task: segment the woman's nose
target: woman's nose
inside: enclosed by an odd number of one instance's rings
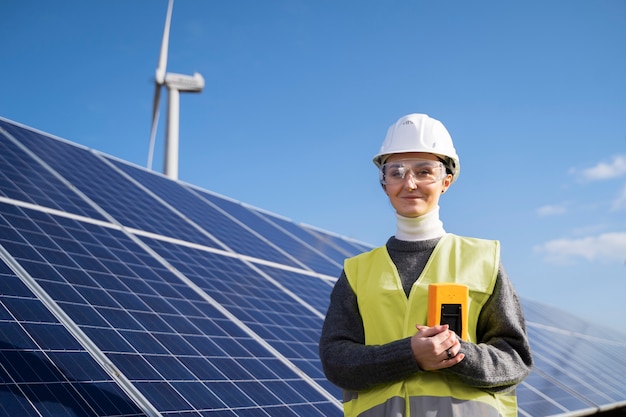
[[[416,189],[417,187],[417,181],[412,172],[408,172],[404,179],[404,181],[405,185],[410,189]]]

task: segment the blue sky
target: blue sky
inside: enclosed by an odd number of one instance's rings
[[[179,179],[292,219],[379,246],[396,231],[394,213],[377,183],[377,172],[370,160],[381,144],[388,126],[404,113],[423,112],[442,121],[451,133],[463,167],[459,179],[441,201],[441,217],[448,232],[501,240],[503,262],[521,297],[545,302],[626,333],[626,3],[622,0],[578,0],[506,2],[391,0],[370,1],[238,0],[227,1],[175,0],[171,27],[168,72],[202,73],[206,86],[201,94],[181,94]],[[155,72],[167,6],[167,0],[57,0],[1,0],[0,5],[0,116],[4,117],[145,167],[147,159]],[[163,99],[154,168],[161,170],[165,111]]]

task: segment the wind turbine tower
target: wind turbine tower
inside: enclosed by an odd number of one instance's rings
[[[151,171],[156,133],[158,123],[161,88],[165,86],[168,92],[166,130],[165,141],[164,174],[174,180],[178,179],[179,137],[180,92],[201,92],[204,86],[204,78],[197,71],[193,76],[166,72],[170,25],[173,6],[173,0],[169,0],[161,49],[155,76],[155,90],[152,117],[152,123],[147,168]]]

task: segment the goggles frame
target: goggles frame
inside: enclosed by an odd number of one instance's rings
[[[442,161],[437,161],[428,159],[414,158],[407,158],[381,164],[379,171],[379,180],[382,185],[392,185],[403,184],[406,180],[407,175],[411,176],[414,182],[418,184],[431,184],[444,179],[448,175],[446,167]]]

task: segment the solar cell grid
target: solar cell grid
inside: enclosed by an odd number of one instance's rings
[[[555,384],[555,380],[551,376],[547,375],[542,372],[534,372],[528,377],[524,386],[532,387],[532,392],[540,395],[544,404],[537,404],[538,407],[545,407],[547,403],[553,404],[555,409],[552,413],[558,414],[579,409],[586,409],[593,406],[593,404],[572,394],[568,387],[563,386],[559,384]],[[518,398],[521,408],[532,415],[537,415],[526,401],[523,389],[518,394]]]
[[[575,334],[569,335],[560,334],[556,337],[552,334],[538,332],[532,327],[529,332],[537,366],[561,384],[573,392],[585,397],[597,404],[604,405],[617,401],[626,394],[623,384],[615,384],[611,381],[619,380],[624,374],[623,365],[616,363],[611,367],[611,348],[615,349],[615,346],[607,345],[599,345]],[[600,379],[597,373],[597,369],[607,368]]]
[[[550,416],[559,415],[567,412],[567,409],[561,406],[537,390],[531,384],[524,382],[517,387],[516,392],[518,397],[519,415],[523,417],[542,416]]]
[[[284,254],[258,236],[253,229],[243,226],[231,218],[229,214],[221,211],[212,204],[200,197],[188,188],[168,179],[118,161],[111,161],[114,165],[147,186],[153,192],[188,218],[210,233],[234,252],[267,260],[285,265],[298,266],[297,262]]]
[[[355,248],[356,248],[355,254],[357,254],[371,250],[374,246],[370,245],[372,244],[368,244],[352,241],[353,240],[349,240],[345,243],[347,243]],[[382,244],[382,241],[381,243],[378,244]]]
[[[318,311],[324,313],[327,308],[330,294],[335,281],[330,281],[306,274],[265,265],[256,265],[259,269],[274,279],[286,288]]]
[[[21,149],[10,139],[8,135],[22,137],[28,133],[24,130],[16,128],[0,119],[0,167],[0,195],[20,201],[27,202],[96,219],[102,219],[101,215],[74,193],[64,184],[30,156]]]
[[[352,255],[348,255],[344,252],[330,243],[328,237],[315,233],[311,230],[286,219],[263,212],[256,211],[257,215],[261,216],[271,223],[275,224],[282,229],[308,245],[309,247],[321,252],[337,266],[341,267],[345,258]]]
[[[212,240],[161,204],[159,204],[151,197],[114,170],[89,150],[43,136],[35,132],[28,132],[20,135],[20,139],[36,154],[77,188],[106,211],[123,225],[163,235],[181,239],[186,239],[209,246],[216,246]]]
[[[0,379],[0,416],[34,416],[49,415],[78,416],[144,416],[140,409],[136,406],[65,328],[41,303],[4,263],[0,261]]]
[[[254,373],[265,368],[254,363],[273,356],[269,353],[252,355],[239,341],[247,339],[250,344],[254,340],[217,311],[199,295],[162,265],[147,280],[134,271],[134,263],[125,263],[107,253],[103,259],[102,245],[92,253],[83,245],[89,256],[68,254],[60,259],[43,257],[40,253],[42,241],[38,240],[29,255],[33,259],[24,262],[24,267],[42,286],[51,288],[50,295],[58,294],[63,284],[73,296],[60,298],[57,302],[87,335],[161,412],[199,412],[194,406],[194,392],[210,390],[222,401],[212,407],[232,410],[243,407],[256,408],[267,405],[258,403],[240,388],[241,384],[250,384],[260,379]],[[77,229],[90,236],[90,241],[101,242],[114,239],[120,247],[135,254],[138,263],[146,253],[126,235],[117,230],[97,225],[65,220],[73,225],[62,234],[65,239]],[[190,334],[179,333],[169,325],[168,314],[156,314],[142,298],[146,295],[153,297],[167,287],[164,301],[172,306],[177,323],[194,318],[212,322],[214,326],[200,329]],[[14,218],[23,215],[18,232],[21,236],[35,236],[39,230],[56,221],[55,216],[38,214],[33,216],[26,210],[8,210]],[[223,377],[216,380],[203,380],[180,359],[193,358],[204,362],[203,368],[217,365]],[[196,349],[196,345],[186,338],[199,334],[210,338],[218,349],[213,350],[214,356],[207,356]],[[38,264],[47,264],[49,268],[77,269],[81,274],[56,275],[52,281],[48,281],[47,274],[41,275],[41,270],[33,267]],[[36,317],[46,310],[40,305],[21,302],[22,314]],[[313,411],[317,406],[313,403],[328,403],[328,399],[313,390],[317,394],[307,399]],[[43,243],[51,255],[50,246],[56,240],[52,232]],[[272,404],[271,410],[289,409],[289,405],[277,401]],[[10,253],[17,243],[4,240],[0,236],[0,241]],[[226,271],[241,273],[241,267],[231,265]],[[301,379],[292,371],[288,380],[294,382]],[[114,290],[101,285],[101,281],[114,283]],[[221,329],[215,336],[207,332],[211,329]],[[272,366],[277,369],[282,363],[272,361]],[[92,272],[98,272],[97,280],[91,276]],[[291,371],[284,370],[281,380]],[[245,368],[238,362],[245,358]],[[144,269],[155,266],[143,264]],[[153,281],[159,282],[160,286],[153,286]],[[229,390],[223,391],[228,382]],[[217,263],[226,263],[221,258]],[[187,326],[195,327],[192,321]],[[267,377],[265,370],[262,376]]]
[[[624,343],[605,338],[601,339],[593,335],[599,332],[600,326],[594,326],[593,331],[586,332],[591,324],[554,308],[546,307],[528,300],[523,300],[523,305],[528,319],[529,335],[535,359],[535,370],[523,385],[531,389],[520,388],[518,392],[518,401],[521,408],[528,412],[536,407],[542,410],[548,406],[545,402],[554,403],[561,413],[587,409],[592,410],[617,402],[626,396],[624,385],[614,383],[622,378],[625,364],[613,360],[612,355],[624,350]],[[535,404],[533,398],[538,395],[543,398],[543,403]],[[537,410],[534,415],[552,415]],[[600,373],[598,369],[605,370]]]
[[[528,333],[531,337],[531,345],[536,354],[551,364],[550,370],[556,374],[565,373],[578,377],[586,381],[613,401],[626,396],[626,384],[615,384],[611,381],[619,381],[626,373],[626,364],[622,361],[615,361],[611,366],[605,367],[608,361],[612,358],[618,357],[626,345],[626,341],[613,340],[607,337],[600,339],[581,333],[560,333],[558,339],[546,332],[539,331],[531,326]],[[576,363],[576,367],[566,366],[572,361]],[[600,377],[597,370],[606,367]]]
[[[322,379],[317,351],[317,344],[321,327],[322,315],[312,319],[311,310],[272,283],[238,259],[225,257],[209,252],[191,248],[186,248],[166,242],[146,239],[147,243],[169,262],[177,268],[181,261],[178,256],[182,256],[187,268],[187,275],[197,285],[236,316],[289,359],[295,362],[314,362],[315,378]]]
[[[531,322],[535,322],[543,328],[557,330],[561,334],[570,333],[583,335],[587,338],[595,337],[601,339],[612,340],[623,345],[625,335],[618,332],[611,331],[601,324],[590,322],[589,320],[566,313],[562,310],[546,304],[534,302],[529,299],[525,300],[524,310],[529,317]]]
[[[197,190],[199,194],[235,217],[242,222],[255,230],[275,245],[279,247],[310,269],[317,272],[333,276],[337,275],[340,265],[300,240],[269,222],[260,220],[264,219],[258,211],[253,211],[239,204],[206,192],[207,191]]]
[[[343,265],[343,260],[348,257],[354,256],[373,249],[373,246],[362,243],[321,230],[311,228],[307,228],[308,231],[316,236],[327,245],[332,247],[339,251],[338,255],[335,259],[341,264]]]

